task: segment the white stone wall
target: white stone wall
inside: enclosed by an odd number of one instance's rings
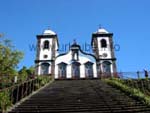
[[[52,57],[52,46],[53,38],[40,38],[40,48],[38,53],[39,53],[38,59],[35,60],[42,60],[43,62],[36,63],[37,68],[37,72],[36,72],[39,76],[41,73],[41,64],[44,63],[49,63],[50,65],[49,69],[49,73],[51,73],[51,62],[47,62],[47,60],[53,60]],[[110,68],[111,68],[111,72],[113,73],[112,56],[112,48],[110,48],[110,44],[109,39],[111,37],[107,37],[107,35],[104,37],[97,37],[96,39],[98,43],[98,48],[97,48],[99,52],[99,59],[104,59],[99,62],[98,63],[102,64],[105,60],[110,62],[111,63]],[[67,74],[67,78],[72,78],[72,66],[71,68],[72,60],[72,51],[70,50],[67,54],[60,56],[59,55],[58,50],[57,52],[58,46],[56,39],[55,42],[55,55],[60,57],[56,57],[55,62],[55,69],[54,71],[56,80],[58,77],[58,64],[62,62],[66,63],[67,65],[67,71],[66,69]],[[80,67],[80,78],[85,78],[85,63],[88,62],[88,61],[93,63],[93,70],[94,78],[97,78],[97,74],[98,70],[100,70],[98,66],[98,69],[96,65],[96,61],[95,57],[82,53],[79,49],[79,61],[77,61],[81,64]],[[56,33],[50,30],[46,30],[43,35],[56,35]],[[107,47],[105,48],[101,48],[101,40],[104,39],[105,39],[107,43]],[[102,34],[107,34],[108,32],[104,29],[100,29],[95,33]],[[49,49],[43,49],[44,45],[44,41],[47,41],[45,40],[49,41]],[[47,58],[44,58],[44,55],[47,55]],[[103,68],[101,64],[101,69],[103,72]],[[107,54],[107,56],[104,56],[104,54]]]
[[[98,37],[97,40],[98,44],[99,56],[100,59],[112,59],[112,53],[111,55],[112,51],[112,47],[111,49],[110,44],[109,38],[111,37]],[[105,48],[101,48],[101,40],[104,39],[105,39],[107,43],[107,47]],[[113,69],[112,60],[107,60],[106,61],[110,62],[111,64],[110,65],[111,73],[113,73]],[[104,55],[104,53],[107,54],[107,58],[106,56],[104,57],[103,53]],[[101,65],[104,61],[106,60],[102,60],[101,62],[100,60]],[[103,69],[102,64],[101,66],[101,69],[103,73]]]
[[[99,37],[97,38],[98,44],[98,49],[100,58],[106,59],[111,58],[112,58],[111,54],[111,50],[110,46],[109,37]],[[104,39],[105,39],[107,43],[107,48],[101,48],[101,40]],[[107,57],[104,57],[103,54],[106,53],[107,55]]]
[[[40,53],[39,60],[51,60],[52,56],[51,55],[52,50],[51,52],[52,48],[52,38],[43,38],[45,39],[41,39],[40,48]],[[44,45],[44,41],[45,41],[48,40],[49,42],[49,49],[43,49]],[[46,58],[44,58],[44,55],[48,55],[48,57]]]
[[[66,69],[67,74],[67,78],[72,78],[71,73],[72,56],[72,51],[69,51],[67,54],[57,57],[55,61],[55,79],[58,79],[58,64],[62,62],[66,63],[67,65],[67,71]],[[85,67],[84,63],[88,62],[88,61],[93,63],[93,73],[95,78],[97,77],[96,62],[95,58],[92,56],[84,54],[79,51],[79,61],[77,61],[81,64],[80,67],[80,78],[85,78]]]

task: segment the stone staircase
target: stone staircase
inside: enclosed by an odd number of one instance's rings
[[[25,113],[30,112],[28,113],[38,112],[59,113],[150,113],[150,107],[148,107],[139,102],[138,102],[127,96],[125,94],[118,90],[108,85],[102,81],[98,80],[60,80],[54,82],[41,90],[19,105],[13,109],[8,113]]]

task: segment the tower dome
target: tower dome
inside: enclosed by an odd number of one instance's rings
[[[109,33],[106,29],[102,28],[99,28],[97,32],[97,33],[101,34],[105,34]]]
[[[49,29],[45,29],[47,30],[44,30],[43,35],[55,35],[57,34],[53,31]]]

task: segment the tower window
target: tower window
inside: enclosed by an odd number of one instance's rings
[[[49,49],[49,41],[47,40],[45,41],[44,42],[44,48],[42,49]]]
[[[102,48],[106,48],[107,47],[107,43],[105,39],[102,39],[101,42],[101,46]]]

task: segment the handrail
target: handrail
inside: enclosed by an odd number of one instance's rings
[[[0,111],[4,112],[7,108],[13,104],[15,104],[25,97],[29,95],[38,89],[43,86],[51,80],[51,79],[53,79],[48,76],[44,76],[40,77],[37,77],[33,79],[28,80],[18,84],[14,84],[13,86],[5,88],[0,90]],[[7,103],[10,103],[8,106]],[[4,98],[3,98],[4,96],[6,97]],[[6,96],[4,95],[8,95]]]
[[[0,90],[1,91],[6,90],[10,88],[12,88],[18,86],[27,82],[29,82],[38,78],[33,78],[35,79],[30,79],[26,81],[20,82],[22,83],[13,84],[13,86],[8,87],[1,89]]]

